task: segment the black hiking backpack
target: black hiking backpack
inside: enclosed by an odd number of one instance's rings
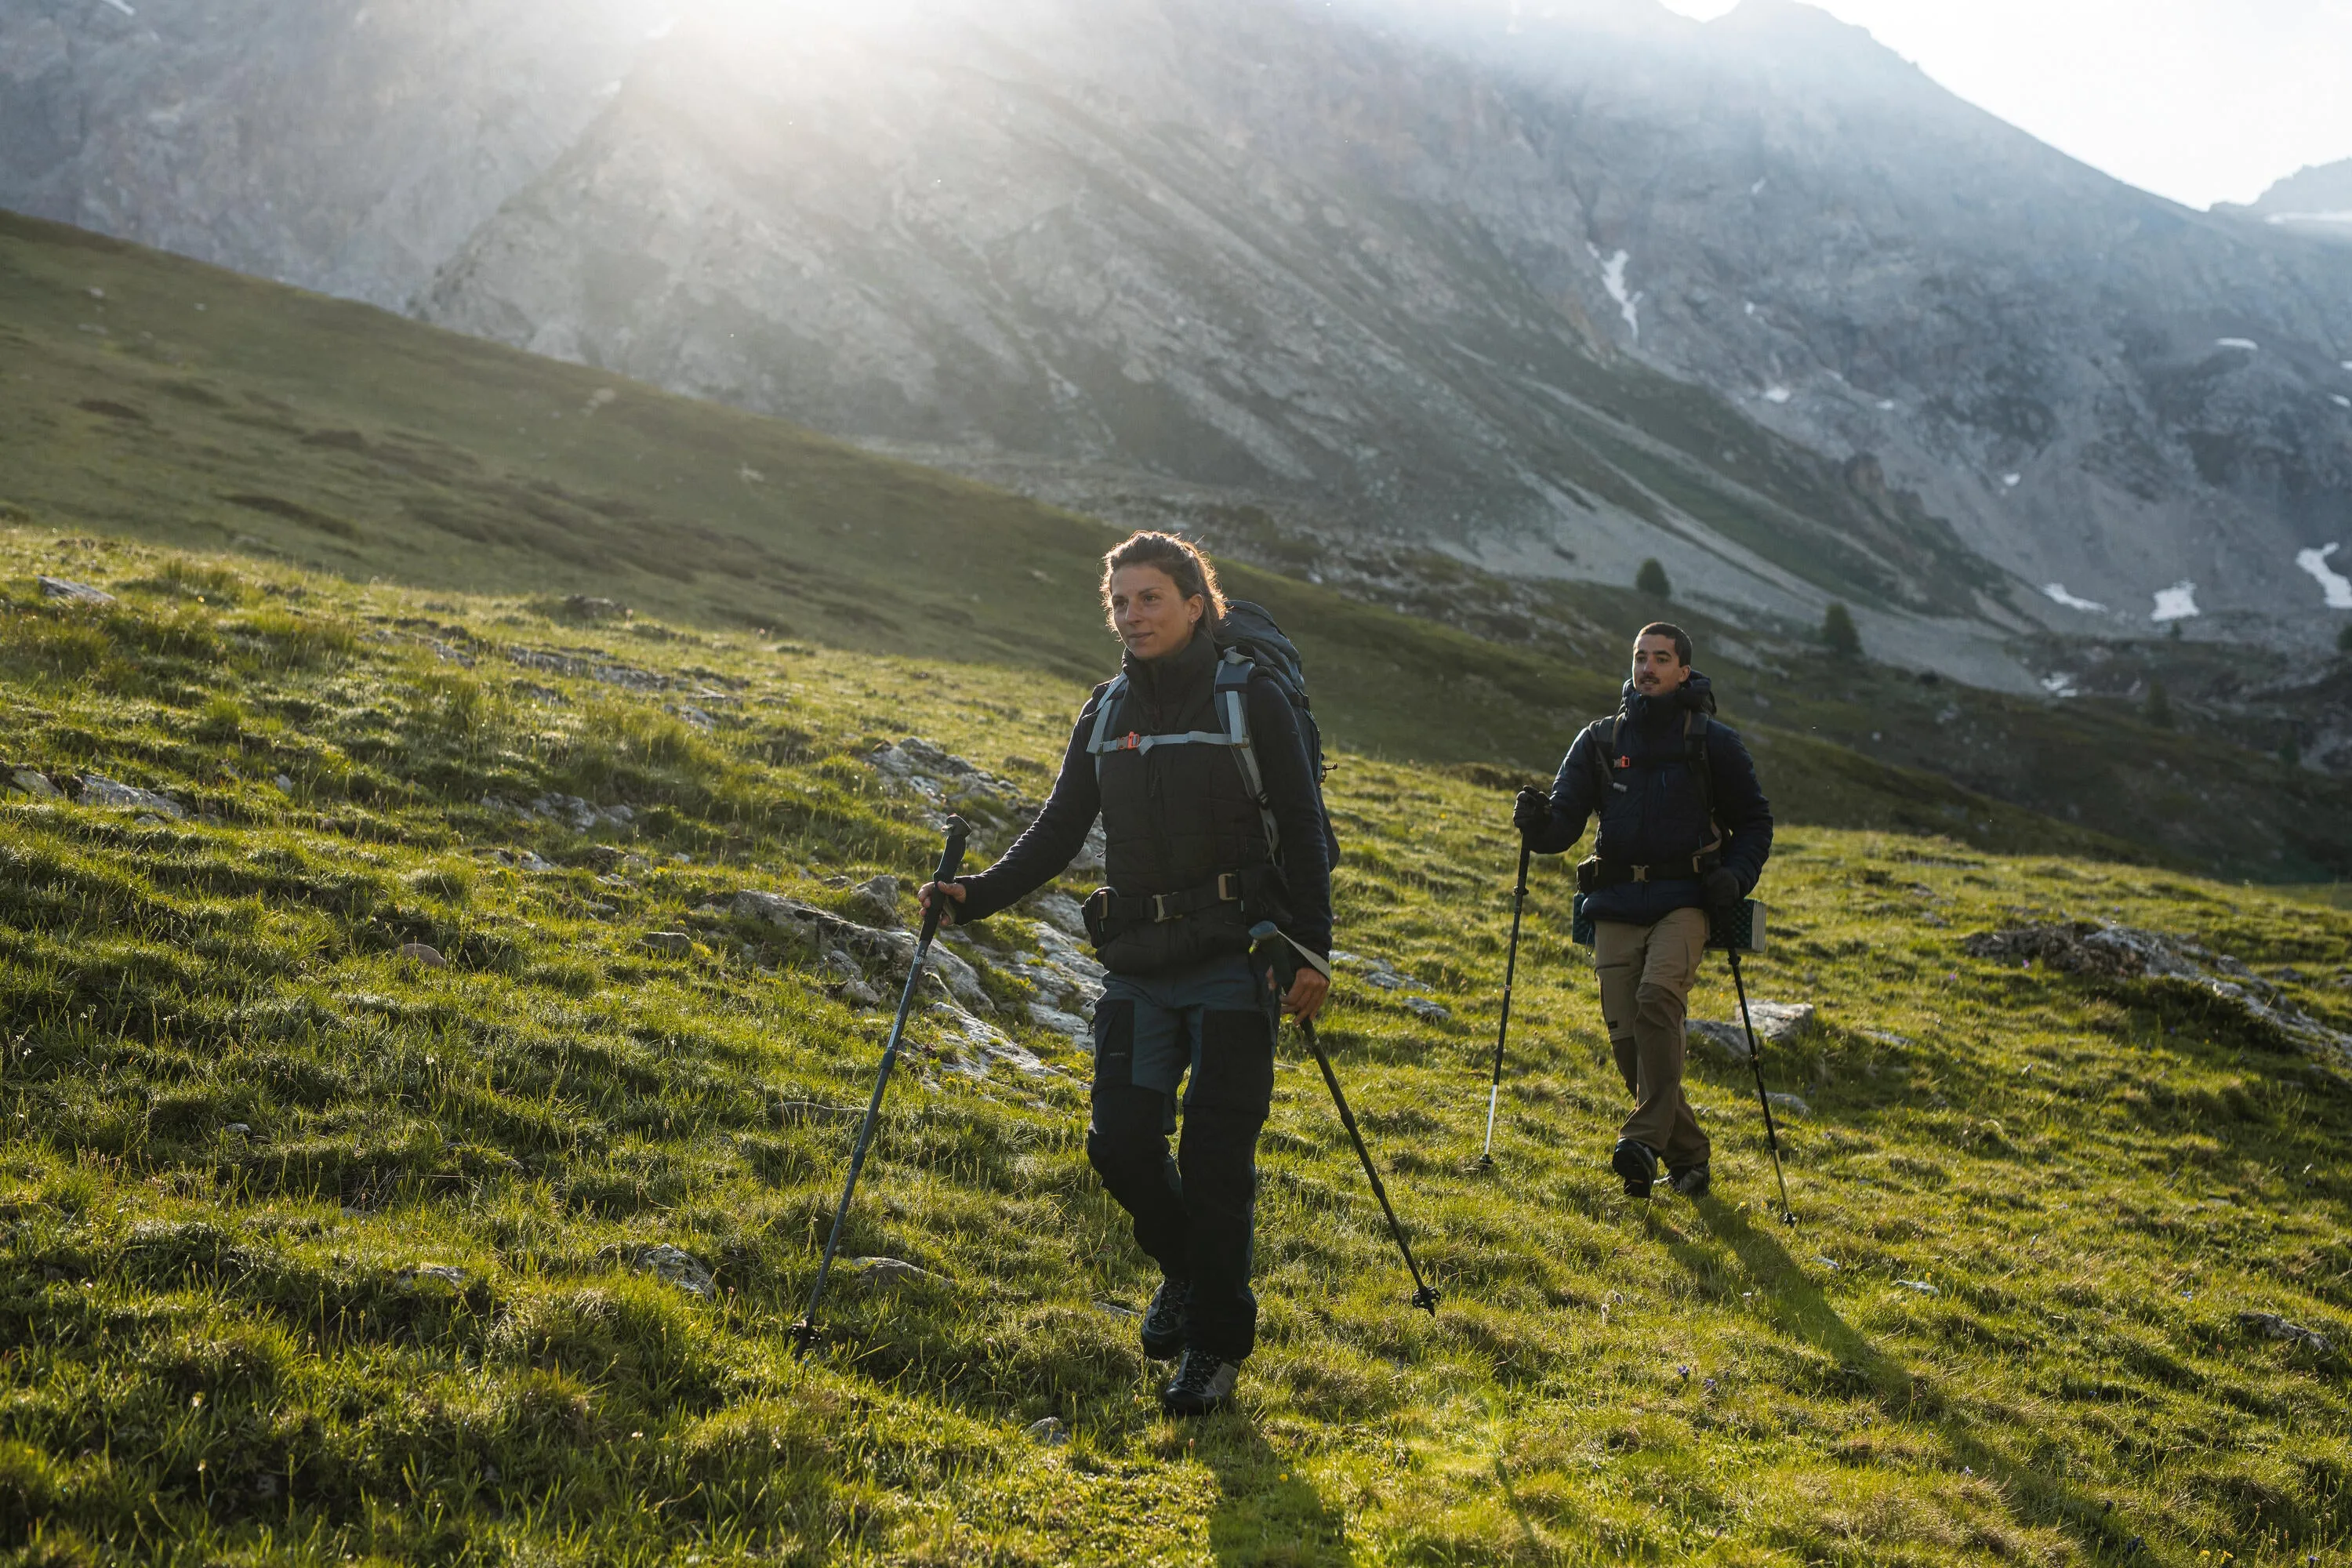
[[[1321,786],[1329,768],[1324,759],[1318,725],[1312,713],[1302,661],[1297,648],[1265,609],[1251,601],[1227,601],[1215,637],[1225,657],[1217,679],[1223,689],[1237,660],[1242,664],[1236,687],[1244,692],[1251,667],[1268,675],[1287,700],[1297,720],[1314,788],[1318,815],[1322,824],[1328,868],[1337,868],[1341,852]],[[1258,801],[1270,844],[1279,852],[1268,799],[1257,773],[1254,752],[1248,752],[1244,773]],[[1236,705],[1243,731],[1246,734],[1246,700]]]
[[[1278,862],[1281,855],[1280,837],[1248,728],[1246,687],[1254,675],[1262,672],[1270,678],[1293,708],[1309,769],[1329,868],[1337,867],[1341,853],[1321,787],[1329,766],[1324,761],[1318,725],[1312,715],[1302,662],[1296,647],[1264,607],[1246,601],[1228,601],[1214,637],[1222,657],[1214,677],[1214,706],[1224,716],[1225,730],[1179,736],[1117,737],[1113,716],[1126,692],[1126,676],[1116,677],[1100,700],[1089,747],[1099,767],[1107,752],[1141,744],[1210,743],[1231,747],[1245,785],[1258,807],[1268,848]]]

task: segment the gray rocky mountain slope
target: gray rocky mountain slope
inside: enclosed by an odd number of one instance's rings
[[[2326,164],[2307,166],[2274,183],[2251,205],[2220,204],[2215,211],[2315,237],[2352,245],[2352,157]]]
[[[1801,6],[1760,0],[1703,27],[1643,0],[1564,8],[1183,0],[1034,0],[831,8],[487,5],[457,0],[215,0],[205,8],[20,0],[0,12],[0,202],[411,310],[454,326],[993,471],[1076,499],[1122,489],[1432,542],[1507,570],[1627,579],[1641,556],[1662,556],[1685,593],[1800,621],[1846,597],[1878,647],[1984,674],[1986,642],[2035,621],[2087,632],[2144,626],[2158,600],[2287,639],[2333,637],[2327,547],[2352,537],[2351,254],[2274,226],[2190,213],[2103,178],[1954,99],[1864,37]]]

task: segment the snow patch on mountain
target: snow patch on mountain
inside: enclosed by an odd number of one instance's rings
[[[2312,576],[2320,584],[2327,607],[2338,609],[2352,609],[2352,581],[2331,568],[2329,559],[2341,546],[2332,542],[2326,547],[2300,550],[2295,558],[2296,566]]]
[[[2157,591],[2154,595],[2155,608],[2150,619],[2158,622],[2167,622],[2198,616],[2200,613],[2195,602],[2196,584],[2184,580],[2168,588]]]
[[[1617,304],[1636,342],[1640,340],[1639,303],[1641,296],[1629,290],[1625,278],[1631,254],[1622,247],[1606,258],[1602,259],[1598,247],[1588,243],[1588,250],[1595,260],[1601,262],[1603,285],[1609,295]]]
[[[2215,347],[2250,352],[2259,352],[2259,344],[2252,340],[2237,337],[2225,337],[2215,340]]]
[[[2048,598],[2063,606],[2087,613],[2106,613],[2107,605],[2070,594],[2062,584],[2053,582],[2043,585],[2042,591]]]

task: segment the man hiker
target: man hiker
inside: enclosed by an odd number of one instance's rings
[[[1003,858],[982,874],[920,889],[924,908],[944,894],[947,922],[972,921],[1006,908],[1060,874],[1076,856],[1098,815],[1106,830],[1108,882],[1086,904],[1088,931],[1109,974],[1096,1011],[1088,1156],[1109,1191],[1132,1216],[1136,1239],[1164,1276],[1140,1324],[1146,1355],[1182,1358],[1161,1402],[1174,1415],[1201,1415],[1226,1402],[1255,1341],[1257,1302],[1250,1288],[1257,1138],[1271,1106],[1277,998],[1250,961],[1252,925],[1273,921],[1306,959],[1278,1008],[1311,1021],[1327,995],[1331,926],[1327,838],[1318,787],[1290,700],[1268,674],[1221,651],[1216,637],[1225,608],[1211,563],[1192,545],[1171,535],[1140,531],[1107,553],[1100,594],[1124,651],[1120,679],[1098,687],[1080,712],[1047,804]],[[1177,1129],[1181,1080],[1181,1135],[1171,1161],[1166,1137]]]
[[[1513,823],[1537,853],[1564,852],[1580,838],[1589,817],[1599,816],[1594,855],[1578,867],[1578,883],[1594,923],[1594,960],[1605,1026],[1634,1109],[1622,1126],[1610,1162],[1630,1195],[1648,1196],[1664,1159],[1674,1191],[1696,1199],[1708,1191],[1710,1146],[1683,1091],[1686,998],[1714,922],[1734,914],[1759,878],[1770,850],[1773,821],[1749,754],[1736,732],[1710,717],[1716,706],[1708,679],[1691,668],[1691,639],[1675,626],[1654,622],[1638,634],[1618,713],[1587,727],[1571,744],[1549,796],[1532,786],[1518,793]]]

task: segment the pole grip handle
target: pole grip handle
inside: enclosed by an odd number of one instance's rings
[[[955,880],[959,875],[970,836],[969,825],[959,816],[950,816],[946,826],[947,837],[940,860],[932,880],[941,884]],[[927,949],[941,921],[948,896],[942,892],[934,897],[922,920],[919,944]]]
[[[932,880],[941,882],[953,881],[958,877],[966,850],[970,833],[969,825],[959,816],[950,816],[946,825],[947,839],[940,864]]]

